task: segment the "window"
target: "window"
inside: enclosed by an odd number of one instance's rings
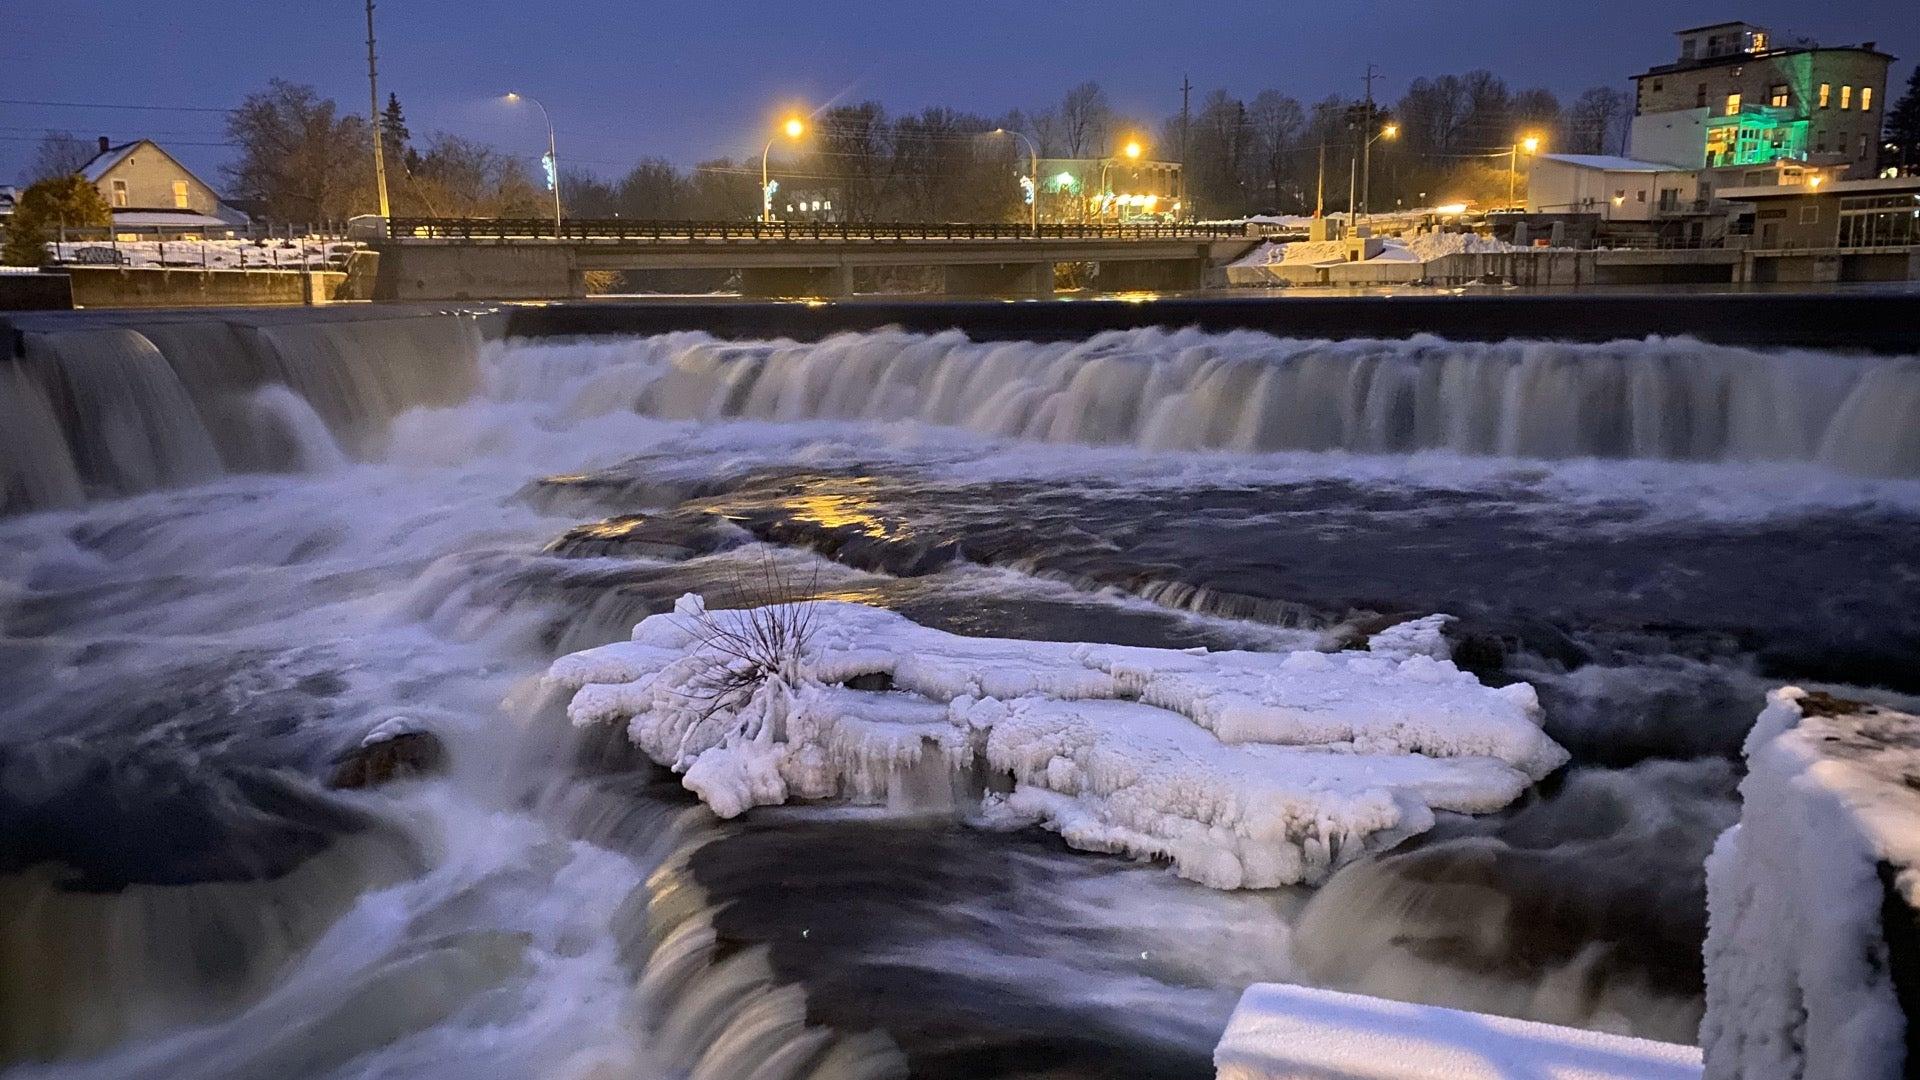
[[[1778,108],[1787,107],[1789,103],[1789,87],[1785,84],[1775,84],[1770,88],[1769,97],[1769,106]]]
[[[1857,157],[1863,159],[1867,158],[1869,147],[1869,135],[1862,133],[1859,137],[1859,145]]]
[[[177,180],[172,183],[173,200],[175,208],[184,209],[189,208],[189,190],[188,183],[183,180]]]
[[[1636,189],[1636,201],[1643,204],[1647,201],[1647,193],[1645,189]]]
[[[117,207],[125,207],[129,206],[128,184],[125,180],[115,179],[111,183],[113,205]]]
[[[1823,83],[1819,85],[1818,94],[1818,108],[1825,109],[1830,107],[1831,92],[1832,88],[1830,83]]]
[[[1695,58],[1697,47],[1697,39],[1693,38],[1687,38],[1682,41],[1681,57],[1684,61]]]
[[[1658,93],[1663,90],[1663,80],[1655,79],[1657,80],[1653,80],[1652,87],[1653,92]]]
[[[1852,85],[1843,85],[1841,91],[1839,108],[1842,110],[1847,110],[1851,108],[1853,89]]]
[[[1766,32],[1756,31],[1751,34],[1751,51],[1756,52],[1763,52],[1767,50],[1769,43],[1769,38]]]
[[[1740,112],[1742,97],[1740,93],[1736,92],[1727,95],[1725,102],[1725,115],[1731,116],[1736,115]]]
[[[1696,103],[1696,107],[1706,107],[1708,103],[1708,95],[1709,89],[1707,83],[1702,82],[1697,85]]]
[[[1803,225],[1818,224],[1820,217],[1820,209],[1818,203],[1810,203],[1800,208],[1799,223]]]
[[[1862,87],[1860,94],[1860,109],[1865,112],[1872,108],[1873,87]]]

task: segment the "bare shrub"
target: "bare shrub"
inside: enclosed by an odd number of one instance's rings
[[[794,581],[769,552],[754,570],[740,569],[733,572],[724,601],[727,607],[680,621],[701,646],[704,667],[688,682],[688,697],[707,702],[702,718],[747,701],[762,684],[774,679],[791,686],[800,678],[800,666],[813,634],[818,571],[811,571],[804,582]]]

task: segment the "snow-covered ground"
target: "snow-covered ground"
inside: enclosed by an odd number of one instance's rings
[[[1245,992],[1214,1055],[1218,1080],[1545,1080],[1692,1080],[1702,1074],[1698,1048],[1509,1018],[1290,985],[1256,983]]]
[[[1383,238],[1381,251],[1368,261],[1426,263],[1449,255],[1464,254],[1500,254],[1532,249],[1473,233],[1425,233],[1414,236]],[[1316,264],[1345,261],[1348,242],[1341,240],[1320,242],[1266,243],[1230,265],[1249,267],[1258,267],[1282,263],[1299,264]]]
[[[143,267],[170,266],[188,268],[233,269],[322,269],[344,265],[345,258],[360,245],[338,240],[321,238],[296,238],[292,240],[244,240],[123,241],[116,243],[90,241],[47,244],[49,255],[55,262]]]
[[[1883,918],[1882,864],[1893,872],[1892,890],[1911,913],[1920,899],[1920,749],[1915,746],[1916,717],[1789,689],[1776,691],[1748,738],[1741,821],[1723,834],[1707,863],[1709,928],[1706,945],[1707,1010],[1701,1033],[1710,1077],[1732,1080],[1889,1080],[1911,1074],[1914,1063],[1905,1061],[1908,1019],[1901,1011]]]
[[[630,739],[724,817],[797,798],[888,802],[931,791],[943,802],[977,762],[1014,781],[1011,791],[985,795],[985,816],[1009,824],[1041,823],[1078,848],[1168,859],[1177,873],[1216,888],[1260,888],[1321,880],[1344,861],[1430,829],[1435,809],[1479,814],[1501,809],[1568,758],[1539,728],[1540,710],[1531,685],[1487,688],[1446,660],[1441,615],[1392,628],[1364,651],[1259,653],[1189,651],[959,636],[924,628],[884,609],[834,602],[715,612],[690,594],[671,612],[641,621],[630,640],[560,658],[548,679],[575,692],[568,713],[576,724],[625,722]],[[775,658],[753,643],[781,624],[794,628]],[[882,678],[891,690],[849,688],[849,682]]]

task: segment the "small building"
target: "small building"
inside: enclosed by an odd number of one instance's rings
[[[1119,158],[1039,158],[1038,163],[1038,217],[1044,223],[1147,223],[1178,220],[1183,211],[1180,163]]]
[[[115,235],[130,240],[151,237],[194,239],[230,235],[247,221],[245,216],[224,206],[217,192],[152,140],[142,139],[115,145],[102,135],[97,154],[80,168],[80,175],[98,189],[112,211]]]
[[[1763,26],[1731,21],[1679,31],[1679,59],[1636,76],[1636,107],[1630,135],[1630,152],[1635,158],[1694,169],[1763,165],[1781,159],[1837,168],[1851,179],[1872,176],[1877,160],[1888,68],[1895,57],[1878,50],[1875,43],[1826,47],[1806,41],[1781,42]]]
[[[1530,214],[1591,213],[1604,222],[1652,223],[1660,219],[1701,213],[1706,209],[1700,197],[1695,172],[1668,164],[1607,155],[1541,154],[1535,157],[1528,177],[1526,210]]]
[[[12,186],[0,185],[0,238],[4,238],[8,222],[15,210],[19,196],[19,189]]]
[[[1754,250],[1822,250],[1847,251],[1920,247],[1920,176],[1801,184],[1797,186],[1767,186],[1722,189],[1720,198],[1753,205],[1754,211]]]

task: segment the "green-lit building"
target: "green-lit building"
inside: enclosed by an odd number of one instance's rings
[[[1764,27],[1736,21],[1679,31],[1679,59],[1636,76],[1636,112],[1631,131],[1631,157],[1698,170],[1714,170],[1733,182],[1750,182],[1749,170],[1803,166],[1851,178],[1871,177],[1877,157],[1890,57],[1871,43],[1826,47],[1811,42],[1779,40]]]

